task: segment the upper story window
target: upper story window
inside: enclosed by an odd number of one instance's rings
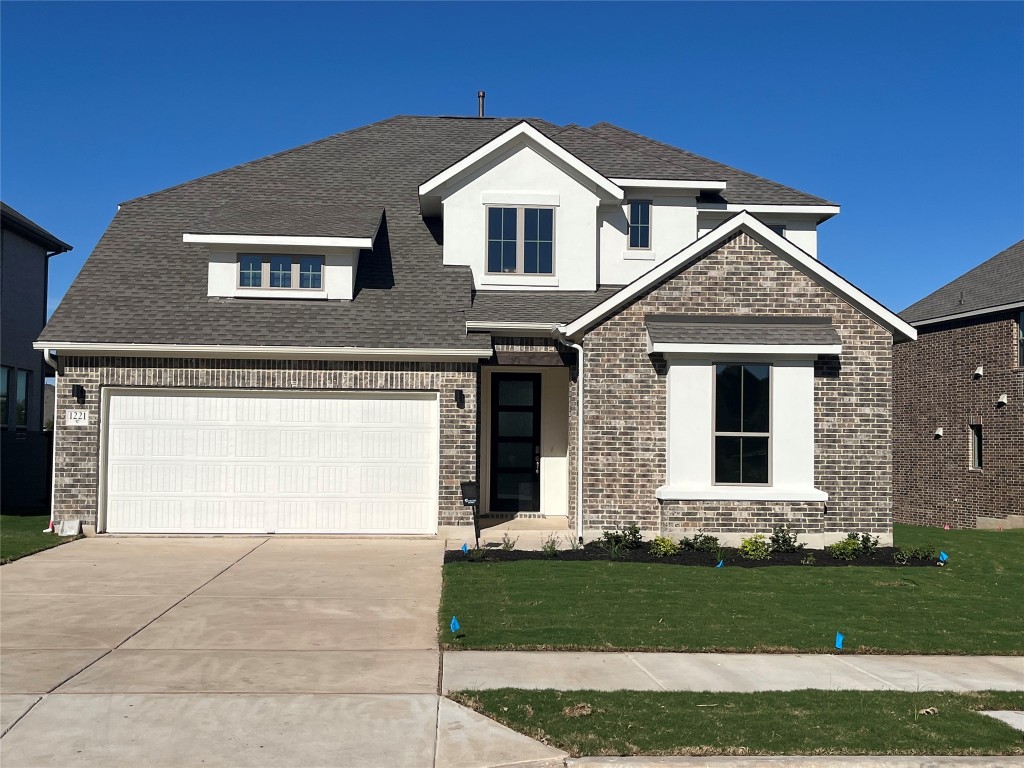
[[[554,209],[548,208],[518,206],[514,207],[502,207],[492,206],[487,208],[487,272],[493,274],[553,274],[553,239]]]
[[[649,249],[651,245],[651,202],[639,200],[629,202],[629,249]]]
[[[242,288],[260,288],[264,287],[288,289],[293,288],[321,290],[323,285],[323,257],[317,256],[241,254],[238,258],[238,286]]]
[[[729,364],[715,365],[714,462],[714,480],[716,484],[752,484],[767,485],[770,481],[769,462],[770,431],[770,392],[771,366],[767,364]]]
[[[766,224],[767,228],[769,229],[778,235],[784,237],[786,232],[786,224]]]

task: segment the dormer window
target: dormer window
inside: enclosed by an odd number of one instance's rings
[[[651,201],[637,200],[629,202],[629,249],[651,249]]]
[[[510,207],[488,206],[487,211],[487,273],[492,274],[532,274],[553,275],[553,229],[554,209],[547,207],[530,207],[522,206]]]
[[[267,286],[272,289],[302,289],[321,290],[323,286],[323,257],[319,256],[240,254],[238,258],[238,287],[243,288],[260,288]]]

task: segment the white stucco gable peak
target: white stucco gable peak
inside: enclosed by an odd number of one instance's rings
[[[742,231],[749,235],[816,281],[845,300],[893,334],[897,340],[916,340],[918,331],[893,312],[787,239],[773,231],[745,209],[724,222],[676,254],[650,270],[574,321],[557,328],[561,337],[578,339],[607,317],[636,300],[658,283],[683,270]]]
[[[539,148],[546,154],[552,156],[592,183],[602,194],[615,200],[622,200],[626,197],[623,189],[619,186],[539,131],[526,121],[522,121],[420,185],[418,190],[423,208],[425,199],[440,195],[450,184],[464,174],[470,172],[491,157],[495,156],[517,141],[525,141]]]

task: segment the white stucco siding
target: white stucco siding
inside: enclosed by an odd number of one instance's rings
[[[444,233],[443,261],[445,265],[464,265],[472,268],[476,289],[514,290],[519,289],[595,290],[597,284],[597,209],[599,198],[591,184],[532,146],[519,144],[491,160],[480,168],[461,177],[443,196]],[[509,275],[487,276],[486,271],[486,205],[548,205],[554,208],[554,274],[550,276],[530,275]]]
[[[664,499],[730,500],[826,500],[828,495],[814,487],[814,363],[813,359],[765,361],[772,363],[771,390],[770,484],[766,486],[744,485],[715,485],[713,472],[714,428],[713,388],[715,364],[712,360],[682,359],[671,360],[668,372],[668,456],[666,485],[658,489],[658,497]]]
[[[655,194],[651,190],[631,189],[628,193],[628,200],[651,200],[651,249],[628,249],[628,201],[620,205],[604,205],[599,209],[600,243],[599,260],[599,282],[603,285],[617,285],[630,283],[657,263],[664,261],[694,241],[697,236],[697,213],[695,196],[670,196]]]
[[[782,225],[786,227],[784,237],[813,257],[818,259],[817,232],[817,219],[813,216],[794,214],[755,213],[756,217],[767,225]],[[699,210],[697,217],[697,237],[703,236],[736,214],[732,212]]]

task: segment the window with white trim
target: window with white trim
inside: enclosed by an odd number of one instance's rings
[[[630,249],[651,249],[651,201],[645,200],[636,200],[629,203],[629,217],[628,228]]]
[[[536,207],[519,206],[511,207],[487,206],[487,273],[492,274],[550,275],[554,273],[553,233],[554,223],[554,208]]]
[[[771,366],[767,364],[724,363],[716,365],[715,376],[714,434],[714,483],[719,484],[738,484],[767,485],[770,481],[770,456]]]
[[[300,289],[323,290],[323,270],[324,260],[322,256],[313,256],[278,254],[238,254],[238,288]]]

